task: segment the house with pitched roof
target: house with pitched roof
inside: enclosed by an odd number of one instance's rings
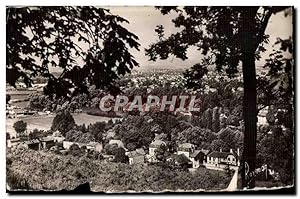
[[[145,161],[145,157],[146,153],[145,153],[144,149],[140,148],[133,151],[127,152],[126,151],[125,155],[128,156],[129,160],[129,164],[131,165],[134,164],[143,164]]]
[[[187,157],[190,157],[191,154],[194,153],[195,148],[196,148],[194,144],[188,143],[182,143],[184,144],[180,144],[177,149],[177,153],[178,155],[183,154]]]
[[[46,136],[48,137],[43,137],[38,140],[40,140],[41,148],[44,149],[49,149],[56,144],[55,143],[55,142],[53,137],[51,136]]]
[[[238,168],[240,166],[239,155],[239,148],[235,153],[231,148],[229,152],[223,152],[222,150],[218,151],[214,151],[210,153],[207,155],[207,159],[205,165],[208,169],[222,170],[227,166],[234,168]]]
[[[186,156],[192,163],[192,167],[194,168],[198,168],[198,167],[206,162],[207,155],[208,155],[210,151],[208,150],[203,149],[199,150],[196,150],[196,146],[194,144],[188,143],[183,143],[179,145],[177,149],[177,155],[181,155],[182,154]]]
[[[118,146],[120,148],[126,149],[124,150],[127,151],[127,150],[124,145],[124,144],[121,140],[111,139],[108,144],[110,145],[114,145],[114,144]]]
[[[7,147],[10,148],[17,146],[20,142],[21,144],[21,142],[20,138],[15,138],[11,139],[8,139],[7,142]]]
[[[87,150],[90,150],[100,152],[103,150],[103,144],[102,143],[94,142],[88,142],[90,143],[86,144]]]
[[[32,139],[34,140],[25,141],[25,145],[26,145],[28,149],[36,150],[40,150],[41,149],[41,145],[39,140],[37,139]]]
[[[166,142],[165,142],[161,140],[154,140],[154,141],[150,143],[149,148],[149,154],[150,156],[154,156],[155,154],[155,150],[161,146],[164,145],[166,146]]]
[[[190,154],[189,158],[192,162],[192,167],[194,168],[198,168],[198,167],[206,162],[206,159],[209,152],[209,150],[206,150],[203,149],[199,150],[193,150],[195,151],[191,154]]]
[[[188,168],[192,167],[192,163],[193,164],[191,160],[183,154],[177,155],[179,154],[172,154],[165,160],[168,162],[174,162],[175,166],[178,166],[182,168]]]

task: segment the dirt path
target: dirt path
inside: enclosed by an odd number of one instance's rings
[[[238,175],[238,169],[236,169],[231,181],[229,185],[226,190],[227,191],[236,191],[237,189]]]

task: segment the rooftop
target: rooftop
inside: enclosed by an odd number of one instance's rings
[[[43,142],[54,141],[54,138],[51,136],[46,136],[48,137],[44,137],[40,138],[40,141]]]
[[[138,148],[140,149],[136,149],[135,151],[126,152],[128,153],[126,155],[130,158],[138,156],[144,156],[146,154],[144,150],[142,148]]]
[[[189,149],[194,148],[194,145],[190,143],[182,143],[184,144],[180,144],[178,147],[178,148],[182,148]]]
[[[90,142],[86,145],[93,146],[97,146],[95,145],[100,144],[102,143],[94,142]]]
[[[36,144],[41,142],[37,139],[32,139],[34,140],[25,141],[25,144],[29,144],[27,145],[32,144]]]
[[[201,149],[201,152],[205,154],[206,155],[208,155],[210,151],[210,150]]]
[[[191,162],[188,157],[187,157],[183,154],[178,155],[176,154],[172,154],[169,159],[171,159],[175,160],[178,164],[182,164],[189,163]]]
[[[195,150],[190,156],[191,158],[195,158],[201,151],[199,150]]]
[[[166,145],[166,143],[164,141],[160,140],[153,140],[155,141],[151,142],[149,146],[152,147],[158,147],[162,145]]]
[[[233,153],[227,152],[222,152],[214,151],[210,153],[209,152],[208,157],[221,158],[225,158],[229,155],[237,156]]]
[[[120,140],[113,140],[113,139],[109,141],[110,146],[111,145],[116,144],[119,146],[117,147],[125,148],[123,142]]]

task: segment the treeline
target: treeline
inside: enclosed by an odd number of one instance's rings
[[[158,80],[164,84],[170,86],[161,86],[152,79],[151,79],[152,85],[149,84],[149,79],[153,77],[153,76],[145,76],[139,83],[138,87],[134,86],[136,79],[129,79],[120,80],[119,83],[123,85],[124,89],[122,94],[128,97],[130,102],[136,95],[142,96],[143,103],[146,100],[148,95],[163,96],[195,95],[201,102],[200,107],[201,108],[199,113],[192,113],[196,115],[200,115],[209,108],[220,107],[224,108],[230,112],[237,107],[242,105],[241,100],[242,92],[237,90],[241,87],[241,82],[237,80],[232,80],[217,78],[214,76],[210,77],[204,81],[207,86],[194,91],[191,89],[187,89],[182,86],[185,80],[181,78],[182,74],[178,74],[175,80],[166,78],[160,79],[160,76],[154,76]],[[56,95],[49,96],[38,93],[32,94],[29,98],[28,108],[41,111],[45,111],[58,112],[64,110],[71,112],[75,112],[81,109],[88,109],[93,114],[104,114],[88,108],[98,108],[100,100],[103,96],[109,94],[101,89],[96,89],[95,86],[90,86],[88,93],[84,93],[73,96],[71,98],[63,97],[56,98]],[[216,90],[212,92],[210,89]]]

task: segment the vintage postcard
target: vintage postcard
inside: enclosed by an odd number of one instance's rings
[[[295,121],[294,98],[295,94],[294,25],[294,7],[259,6],[255,7],[214,6],[122,6],[116,7],[82,6],[6,6],[6,192],[33,192],[76,191],[82,193],[160,193],[248,192],[263,190],[288,190],[290,194],[295,188]]]

